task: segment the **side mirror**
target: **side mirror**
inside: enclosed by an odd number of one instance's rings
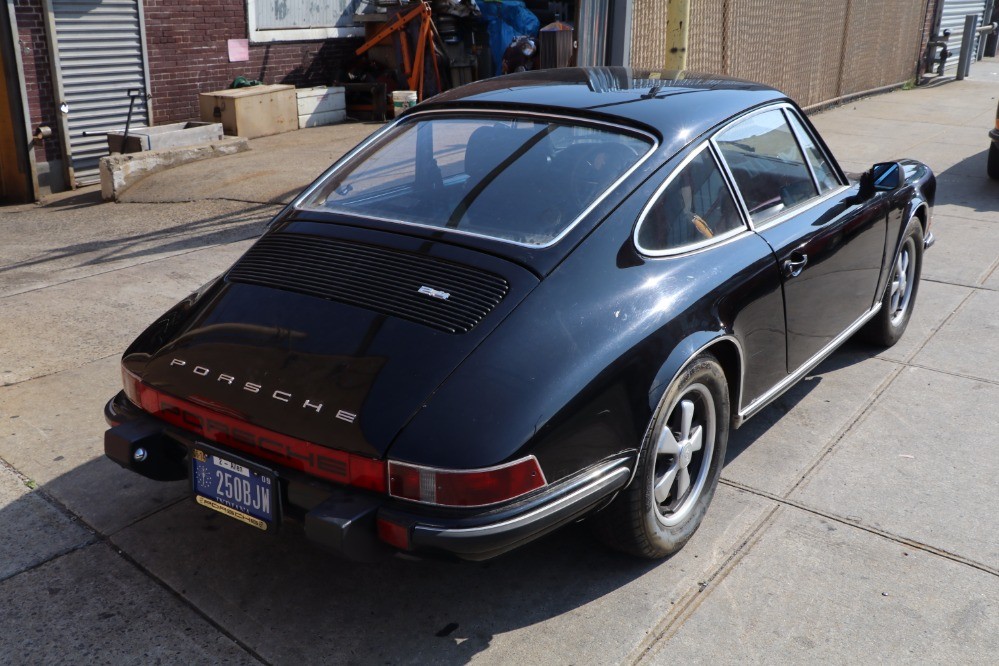
[[[902,185],[903,173],[901,166],[896,162],[888,162],[874,164],[870,170],[861,175],[860,182],[860,193],[862,197],[867,198],[878,192],[890,192],[896,190]]]

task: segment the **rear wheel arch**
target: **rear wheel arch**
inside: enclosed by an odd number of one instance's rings
[[[733,334],[723,331],[701,331],[690,335],[677,345],[657,374],[649,395],[650,410],[655,410],[668,387],[690,362],[700,355],[705,353],[713,355],[718,361],[724,372],[728,386],[730,401],[733,417],[738,413],[740,406],[743,366],[744,361],[741,345]]]

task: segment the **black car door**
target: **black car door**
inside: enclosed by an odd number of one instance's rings
[[[769,243],[776,257],[783,282],[787,343],[787,372],[794,372],[865,315],[872,307],[882,264],[886,229],[886,208],[881,198],[861,201],[856,187],[846,185],[790,106],[772,108],[750,115],[722,131],[715,139],[750,215],[754,230]]]

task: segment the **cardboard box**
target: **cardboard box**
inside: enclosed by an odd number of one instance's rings
[[[346,101],[343,87],[329,87],[322,86],[296,90],[299,128],[313,127],[343,122],[346,118]]]
[[[281,84],[254,86],[199,94],[201,120],[208,122],[221,122],[226,135],[235,135],[248,138],[261,137],[298,129],[298,119],[296,98],[294,86]]]

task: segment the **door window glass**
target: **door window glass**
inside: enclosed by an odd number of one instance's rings
[[[815,143],[799,119],[790,111],[787,115],[799,139],[818,182],[820,193],[824,193],[840,185],[834,169],[829,161]]]
[[[656,251],[671,250],[703,242],[744,227],[736,206],[719,168],[708,149],[702,149],[691,161],[675,174],[651,208],[642,222],[637,237],[639,247],[646,251]]]
[[[818,195],[816,189],[797,143],[781,111],[775,109],[751,116],[720,134],[717,139],[718,145],[742,195],[752,219],[757,223],[773,217],[782,211]]]

